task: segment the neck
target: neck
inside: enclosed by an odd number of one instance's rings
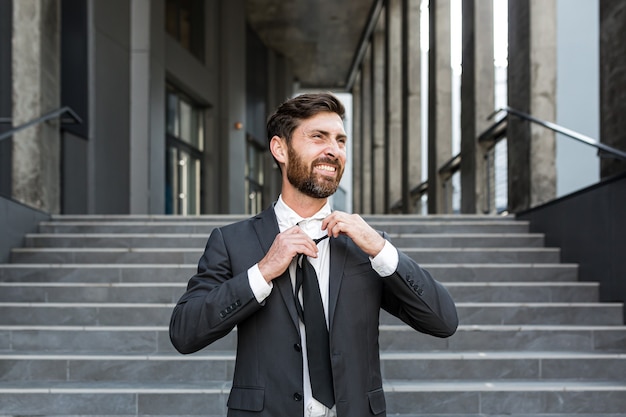
[[[326,198],[316,198],[308,196],[294,189],[286,189],[284,187],[281,193],[283,202],[299,215],[304,218],[307,218],[312,216],[320,210],[327,203],[328,199]]]

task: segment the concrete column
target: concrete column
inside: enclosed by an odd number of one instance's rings
[[[0,119],[12,120],[12,40],[13,0],[7,1],[0,1]],[[11,178],[12,172],[12,139],[7,139],[0,142],[0,195],[7,196],[11,196],[12,182]],[[11,123],[0,123],[0,133],[3,133],[11,129]]]
[[[235,214],[245,213],[247,196],[245,190],[245,174],[243,168],[246,163],[246,138],[245,134],[246,118],[245,98],[246,94],[246,38],[245,6],[243,0],[233,0],[226,2],[220,2],[221,8],[222,31],[220,35],[222,40],[220,52],[221,109],[221,135],[224,145],[222,156],[228,165],[223,181],[227,181],[228,186],[226,190],[228,206],[223,208],[225,212]],[[243,122],[244,129],[235,129],[236,122]]]
[[[402,131],[403,117],[402,62],[402,0],[388,0],[385,12],[386,22],[387,44],[387,84],[386,88],[387,116],[386,130],[387,142],[387,167],[385,212],[389,211],[390,207],[402,199]]]
[[[601,126],[600,130],[601,140],[605,144],[626,152],[626,119],[624,115],[626,111],[626,44],[624,40],[624,29],[626,25],[626,2],[615,0],[600,0],[600,113]],[[604,178],[626,171],[626,161],[607,158],[602,158],[600,165],[600,177]]]
[[[405,170],[405,182],[403,192],[409,194],[411,189],[419,185],[422,181],[422,143],[421,132],[422,128],[421,109],[421,58],[420,25],[421,13],[420,8],[421,0],[404,0],[407,4],[405,12],[407,25],[405,34],[407,38],[405,47],[404,66],[406,81],[405,94],[405,121],[403,134],[406,148],[403,152],[407,166]],[[404,213],[413,213],[417,211],[419,206],[405,208]]]
[[[352,174],[354,186],[352,196],[353,212],[357,213],[361,213],[363,209],[362,192],[363,187],[362,180],[362,160],[361,156],[362,152],[362,109],[363,103],[360,77],[360,73],[356,75],[353,87],[351,92],[353,99],[353,125],[352,138],[348,139],[352,141],[352,151],[349,156],[352,162]]]
[[[509,0],[509,55],[508,78],[508,100],[509,106],[544,120],[554,121],[556,117],[556,0]],[[554,198],[556,194],[556,175],[555,162],[556,154],[554,133],[537,125],[531,125],[514,117],[510,117],[509,121],[507,149],[508,147],[509,210],[515,212],[535,206]]]
[[[130,214],[148,213],[148,207],[150,195],[149,166],[149,159],[145,156],[150,154],[150,138],[151,134],[149,113],[150,109],[150,78],[150,51],[151,47],[150,36],[151,23],[150,18],[151,0],[132,0],[131,5],[131,74],[130,139],[130,183],[129,187],[130,201]]]
[[[439,168],[451,158],[452,115],[451,92],[452,77],[451,70],[450,6],[450,0],[431,0],[429,14],[430,27],[429,48],[429,83],[428,148],[428,213],[442,213],[451,211],[451,183],[444,189],[444,184],[438,173]]]
[[[373,96],[371,85],[371,64],[372,54],[370,45],[364,57],[361,68],[361,86],[362,106],[361,111],[362,117],[361,122],[362,130],[361,159],[361,170],[362,198],[363,203],[362,210],[362,214],[371,214],[373,209],[372,204],[372,166],[371,162],[372,158],[372,138],[373,134],[371,121],[373,108],[372,101]]]
[[[90,1],[88,30],[90,34],[88,60],[89,58],[89,121],[89,173],[91,177],[89,184],[89,213],[100,214],[128,214],[130,209],[130,167],[131,99],[130,95],[131,81],[130,43],[131,39],[131,4],[127,2],[115,2],[103,0]]]
[[[494,81],[493,22],[493,3],[488,1],[463,0],[463,52],[461,86],[461,213],[481,213],[495,210],[495,199],[493,194],[487,187],[487,175],[491,176],[488,184],[493,184],[493,159],[489,162],[485,159],[486,149],[478,143],[477,137],[492,123],[486,119],[494,110]]]
[[[130,127],[130,167],[129,182],[130,214],[150,213],[155,214],[162,214],[165,208],[165,179],[164,175],[165,147],[165,123],[163,117],[165,110],[165,101],[164,36],[164,0],[131,0],[131,36]]]
[[[372,79],[373,83],[372,88],[373,93],[372,106],[373,133],[372,142],[372,172],[377,174],[372,176],[372,190],[373,194],[372,209],[374,213],[385,213],[386,180],[387,176],[384,174],[387,170],[388,164],[386,157],[386,105],[386,54],[385,31],[385,19],[381,17],[378,21],[377,28],[372,37],[373,64],[372,69]]]
[[[13,104],[12,118],[14,127],[23,124],[60,107],[60,2],[56,0],[21,0],[13,2],[12,66],[13,84],[12,88]],[[13,138],[12,195],[16,200],[48,212],[56,213],[60,211],[60,144],[59,121],[53,121],[35,126],[18,133]]]

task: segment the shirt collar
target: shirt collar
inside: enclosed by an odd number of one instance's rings
[[[326,203],[319,211],[309,218],[304,218],[299,215],[286,204],[280,195],[274,207],[275,214],[277,219],[280,230],[283,231],[305,220],[307,221],[312,220],[322,220],[326,217],[331,214],[332,210],[328,201]]]

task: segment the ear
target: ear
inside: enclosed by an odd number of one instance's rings
[[[270,141],[270,145],[269,147],[271,152],[273,156],[280,164],[284,164],[287,160],[287,145],[285,141],[279,137],[275,135]]]

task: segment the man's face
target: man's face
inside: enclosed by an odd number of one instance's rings
[[[295,188],[306,195],[316,198],[326,198],[335,193],[338,187],[345,167],[346,157],[346,144],[347,138],[343,126],[343,122],[337,114],[330,112],[323,112],[301,122],[299,126],[294,130],[288,150],[288,160],[286,170],[288,180]]]

